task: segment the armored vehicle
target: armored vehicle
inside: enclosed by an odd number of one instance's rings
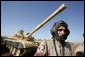
[[[2,44],[6,46],[9,50],[8,54],[9,53],[10,53],[14,56],[19,56],[30,55],[34,55],[35,52],[37,47],[38,47],[39,44],[40,43],[35,40],[34,41],[34,37],[32,37],[32,34],[38,30],[42,27],[49,21],[54,17],[64,10],[66,8],[65,4],[63,4],[49,16],[42,22],[31,31],[28,33],[27,34],[25,37],[23,34],[24,31],[22,30],[19,31],[17,35],[16,33],[13,37],[14,38],[6,38],[1,40]]]

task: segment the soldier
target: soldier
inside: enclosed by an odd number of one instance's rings
[[[75,52],[76,56],[84,56],[84,43],[80,44],[76,49]],[[84,33],[83,36],[84,38]]]
[[[19,32],[13,36],[13,38],[18,39],[25,39],[24,34],[23,35],[24,31],[23,30],[19,30]]]
[[[42,42],[37,49],[37,50],[34,56],[72,56],[72,52],[70,43],[69,42],[65,42],[65,41],[67,38],[70,32],[68,28],[68,26],[66,22],[62,20],[58,22],[56,22],[53,26],[51,30],[52,37],[53,38],[47,41]]]

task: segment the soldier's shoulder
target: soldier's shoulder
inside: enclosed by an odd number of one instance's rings
[[[48,39],[46,40],[42,40],[44,41],[40,42],[41,45],[45,45],[47,43],[52,41],[54,39]]]
[[[46,43],[48,43],[51,42],[49,43],[53,42],[53,39],[50,39],[46,40]]]

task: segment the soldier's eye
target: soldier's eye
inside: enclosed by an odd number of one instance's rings
[[[66,29],[59,29],[56,31],[66,31]]]

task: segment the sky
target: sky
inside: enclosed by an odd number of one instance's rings
[[[60,13],[47,23],[44,26],[34,33],[31,35],[37,39],[51,39],[52,37],[51,33],[50,32],[51,29],[54,23],[60,20],[64,20],[68,25],[69,31],[70,29],[70,34],[67,39],[67,41],[81,42],[84,41],[83,35],[84,31],[84,1],[1,1],[1,36],[6,36],[10,37],[17,33],[18,31],[22,29],[24,30],[24,34],[26,34],[26,33],[31,31],[39,24],[43,21],[51,14],[60,6],[64,3],[65,4],[67,8],[62,12]]]

